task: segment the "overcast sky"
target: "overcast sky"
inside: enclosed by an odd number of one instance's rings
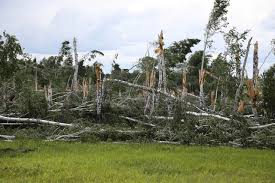
[[[207,22],[214,0],[118,0],[114,1],[106,0],[0,0],[0,31],[6,30],[8,33],[15,34],[27,52],[39,58],[48,55],[57,55],[62,41],[67,40],[72,41],[74,35],[77,39],[79,52],[85,52],[94,49],[102,51],[107,55],[99,60],[103,63],[106,72],[110,69],[110,64],[115,53],[119,53],[118,62],[123,67],[130,67],[141,57],[145,54],[149,42],[152,42],[157,39],[157,35],[163,28],[165,39],[165,46],[169,46],[170,42],[182,40],[186,38],[203,38],[203,32]],[[260,63],[270,50],[270,42],[275,36],[275,0],[231,0],[228,17],[229,23],[229,28],[236,26],[240,32],[246,29],[251,29],[250,35],[254,37],[252,42],[259,41]],[[221,34],[214,38],[215,43],[210,52],[213,53],[223,52],[225,48]],[[265,69],[275,63],[275,57],[271,56],[267,61],[263,68]],[[247,68],[249,72],[252,68],[251,52]],[[200,43],[193,50],[203,49]]]

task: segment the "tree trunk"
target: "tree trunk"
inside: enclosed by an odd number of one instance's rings
[[[239,80],[241,75],[241,71],[240,66],[241,68],[240,63],[241,65],[240,58],[240,50],[238,50],[237,49],[235,58],[236,60],[236,76]]]
[[[84,102],[87,98],[89,93],[89,86],[87,81],[86,78],[83,78],[82,84],[83,98]]]
[[[101,118],[101,114],[102,100],[102,71],[99,64],[96,64],[96,106],[97,116],[99,120]]]
[[[204,91],[204,69],[205,55],[207,54],[205,54],[208,41],[208,36],[207,34],[205,39],[204,46],[202,59],[201,68],[199,73],[199,77],[200,91],[200,107],[204,107],[205,106]]]
[[[38,81],[37,70],[37,66],[35,69],[35,91],[38,91]]]
[[[49,108],[52,104],[52,93],[51,82],[50,80],[49,84],[44,86],[44,90],[45,98],[47,102]]]
[[[184,99],[187,95],[187,83],[186,72],[186,68],[182,68],[182,96]]]
[[[216,88],[214,102],[213,107],[213,111],[217,110],[216,109],[216,104],[218,95],[218,91],[219,87],[218,89],[219,86],[220,78],[219,76],[218,81]]]
[[[258,115],[257,112],[257,103],[256,105],[257,100],[257,96],[258,90],[257,92],[258,84],[258,72],[259,74],[258,67],[258,43],[256,40],[256,43],[254,45],[253,64],[253,82],[254,88],[253,86],[254,92],[254,96],[251,98],[252,102],[252,111],[255,117],[256,116]]]
[[[53,121],[47,120],[38,119],[28,118],[24,118],[8,117],[0,115],[0,120],[2,121],[9,122],[13,122],[30,123],[36,123],[47,124],[61,126],[67,127],[71,127],[75,126],[73,124],[61,123]]]
[[[77,91],[78,89],[78,65],[79,67],[78,58],[77,47],[76,38],[74,38],[73,43],[74,50],[75,64],[73,79],[73,91]]]
[[[247,46],[246,53],[244,60],[243,66],[241,74],[240,82],[238,87],[236,91],[234,102],[233,110],[235,113],[238,109],[238,104],[240,97],[240,95],[242,91],[244,83],[244,79],[245,69],[247,61],[248,56],[251,43],[252,39],[252,37],[251,37],[248,42]]]
[[[5,111],[7,107],[7,102],[6,104],[7,100],[7,90],[6,92],[7,88],[7,83],[5,82],[3,82],[3,101],[2,106]]]

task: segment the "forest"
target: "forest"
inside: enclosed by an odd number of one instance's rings
[[[80,17],[91,18],[91,23],[83,21],[89,27],[105,25],[103,31],[95,31],[97,37],[107,37],[108,41],[101,44],[113,45],[113,41],[126,44],[108,35],[108,24],[124,22],[115,18],[131,20],[137,32],[148,31],[147,27],[138,26],[139,8],[148,7],[151,1],[141,6],[135,3],[128,17],[123,14],[123,10],[116,15],[112,12],[111,21],[102,16],[99,24],[90,17],[86,17],[80,0],[69,11],[65,8],[71,1],[62,4],[61,9],[66,15],[54,24],[57,30],[45,27],[41,30],[33,28],[30,39],[23,37],[27,29],[22,29],[16,34],[3,26],[0,31],[0,182],[190,182],[265,182],[275,182],[275,59],[275,37],[255,33],[252,27],[242,28],[229,21],[230,8],[235,0],[213,0],[201,37],[192,37],[183,30],[170,33],[165,27],[158,26],[152,33],[147,47],[134,64],[127,58],[127,68],[123,63],[123,53],[116,50],[111,57],[107,56],[109,49],[104,50],[97,42],[102,39],[90,40],[85,34],[89,31],[75,20]],[[26,52],[26,43],[35,43],[38,33],[58,44],[54,53],[39,59],[33,48]],[[0,16],[11,22],[19,9],[12,11],[14,7],[5,9],[11,1],[0,1]],[[103,1],[99,3],[101,7],[99,12],[95,11],[97,6],[97,1],[92,2],[93,7],[88,7],[89,2],[84,1],[93,16],[106,10]],[[70,31],[81,32],[67,39],[57,31],[66,34],[65,18],[70,21]],[[21,4],[24,11],[24,27],[32,26],[32,16],[26,19],[25,4]],[[140,14],[147,19],[159,9],[157,3],[149,13]],[[38,5],[48,7],[50,11],[54,11],[53,0],[43,4],[41,0]],[[181,23],[176,21],[178,15],[175,10],[172,23],[177,24],[187,24],[184,18]],[[81,48],[82,42],[88,41],[89,49],[85,51]],[[37,9],[32,8],[32,13],[36,11],[38,24],[46,23],[39,18]],[[51,50],[44,38],[39,40],[47,50]],[[181,38],[172,41],[168,38],[174,34],[179,34]],[[221,42],[217,37],[222,39],[223,52],[215,48]],[[167,6],[177,2],[172,1],[165,4],[165,8],[157,11],[170,10]],[[239,12],[240,18],[245,15],[247,6]],[[74,8],[78,9],[71,17],[66,14]],[[9,27],[19,27],[19,18],[15,24],[10,23]],[[198,9],[205,1],[194,2]],[[31,1],[24,1],[30,7],[37,2]],[[240,11],[240,3],[244,1],[239,1],[234,6]],[[183,5],[192,5],[191,1],[185,1]],[[107,58],[110,64],[103,62],[101,58]],[[257,12],[249,17],[256,20]],[[196,9],[195,15],[203,13]],[[272,38],[264,43],[263,38]],[[188,15],[187,11],[179,15]],[[53,19],[61,15],[56,13]],[[193,20],[191,24],[200,24]],[[155,26],[154,22],[150,22],[150,26]],[[7,12],[13,16],[5,16]],[[65,26],[57,26],[58,22]],[[244,26],[249,23],[243,21]],[[156,1],[161,4],[165,1]]]
[[[104,65],[96,60],[105,54],[99,50],[92,50],[80,56],[78,52],[78,43],[76,37],[72,41],[66,40],[61,43],[57,55],[38,60],[29,54],[24,52],[23,46],[15,36],[4,31],[0,36],[0,123],[0,137],[5,140],[12,140],[18,138],[42,139],[52,141],[60,140],[71,141],[87,141],[91,140],[108,141],[153,142],[157,143],[221,145],[243,147],[275,148],[275,142],[275,77],[275,64],[260,74],[262,66],[275,51],[275,38],[268,43],[259,43],[249,30],[240,30],[227,22],[229,0],[216,0],[213,7],[206,25],[203,40],[192,38],[176,41],[169,45],[165,45],[165,36],[162,30],[150,44],[154,49],[154,54],[146,52],[131,69],[122,69],[118,63],[120,55],[114,54],[111,73],[103,73]],[[213,36],[217,34],[223,35],[226,51],[217,55],[208,53],[214,43]],[[259,63],[258,48],[262,44],[268,44],[270,48],[264,60]],[[253,78],[248,77],[247,69],[248,55],[251,51],[253,55]],[[201,41],[204,49],[192,52],[192,48]]]

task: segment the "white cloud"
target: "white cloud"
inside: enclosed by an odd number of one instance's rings
[[[108,55],[118,51],[120,57],[118,61],[122,67],[129,67],[140,57],[144,56],[148,43],[155,40],[160,30],[164,29],[165,42],[167,47],[172,41],[181,40],[187,38],[203,38],[203,31],[207,22],[210,11],[213,4],[213,0],[209,1],[201,0],[149,0],[141,0],[137,1],[125,0],[108,1],[106,0],[57,0],[40,1],[32,0],[27,0],[23,1],[17,0],[11,1],[1,0],[0,5],[0,29],[17,35],[28,53],[54,54],[58,53],[59,47],[63,40],[71,40],[75,35],[78,40],[79,50],[83,52],[93,49],[103,50]],[[231,0],[228,17],[230,23],[230,27],[235,26],[240,30],[251,29],[251,35],[253,35],[253,42],[259,41],[260,49],[260,62],[268,52],[270,40],[275,37],[274,9],[275,5],[274,0],[235,0]],[[224,44],[221,36],[215,36],[214,52],[224,51]],[[105,68],[109,64],[111,59],[107,56],[104,56]],[[275,62],[274,55],[263,68]],[[250,71],[252,50],[248,66],[249,73]],[[194,50],[201,49],[203,45],[199,44]]]

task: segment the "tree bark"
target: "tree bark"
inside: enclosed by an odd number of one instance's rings
[[[253,64],[253,82],[254,88],[253,86],[254,91],[254,95],[251,99],[252,105],[252,111],[255,117],[256,116],[258,115],[257,110],[257,106],[256,101],[257,103],[257,98],[258,90],[257,92],[258,84],[258,72],[259,74],[258,65],[258,43],[256,40],[256,43],[254,45]]]
[[[63,123],[47,120],[38,119],[30,118],[21,118],[11,117],[7,117],[0,115],[0,119],[1,121],[10,122],[14,122],[31,123],[36,123],[47,124],[59,126],[69,127],[73,127],[75,125],[71,124]]]
[[[200,107],[204,107],[205,106],[204,91],[204,84],[203,79],[204,75],[203,77],[202,73],[203,75],[204,65],[206,53],[206,49],[208,44],[208,37],[209,35],[208,30],[205,35],[205,39],[204,43],[203,54],[202,58],[201,67],[199,74],[199,82],[202,79],[202,81],[198,83],[200,84]]]
[[[73,83],[73,91],[77,91],[78,89],[78,68],[79,66],[78,59],[77,46],[76,39],[75,37],[73,41],[74,53],[75,66],[74,68]]]
[[[38,81],[37,70],[37,66],[35,69],[35,91],[38,91]]]
[[[15,136],[4,135],[0,135],[0,138],[3,138],[7,140],[11,140],[15,139]]]

